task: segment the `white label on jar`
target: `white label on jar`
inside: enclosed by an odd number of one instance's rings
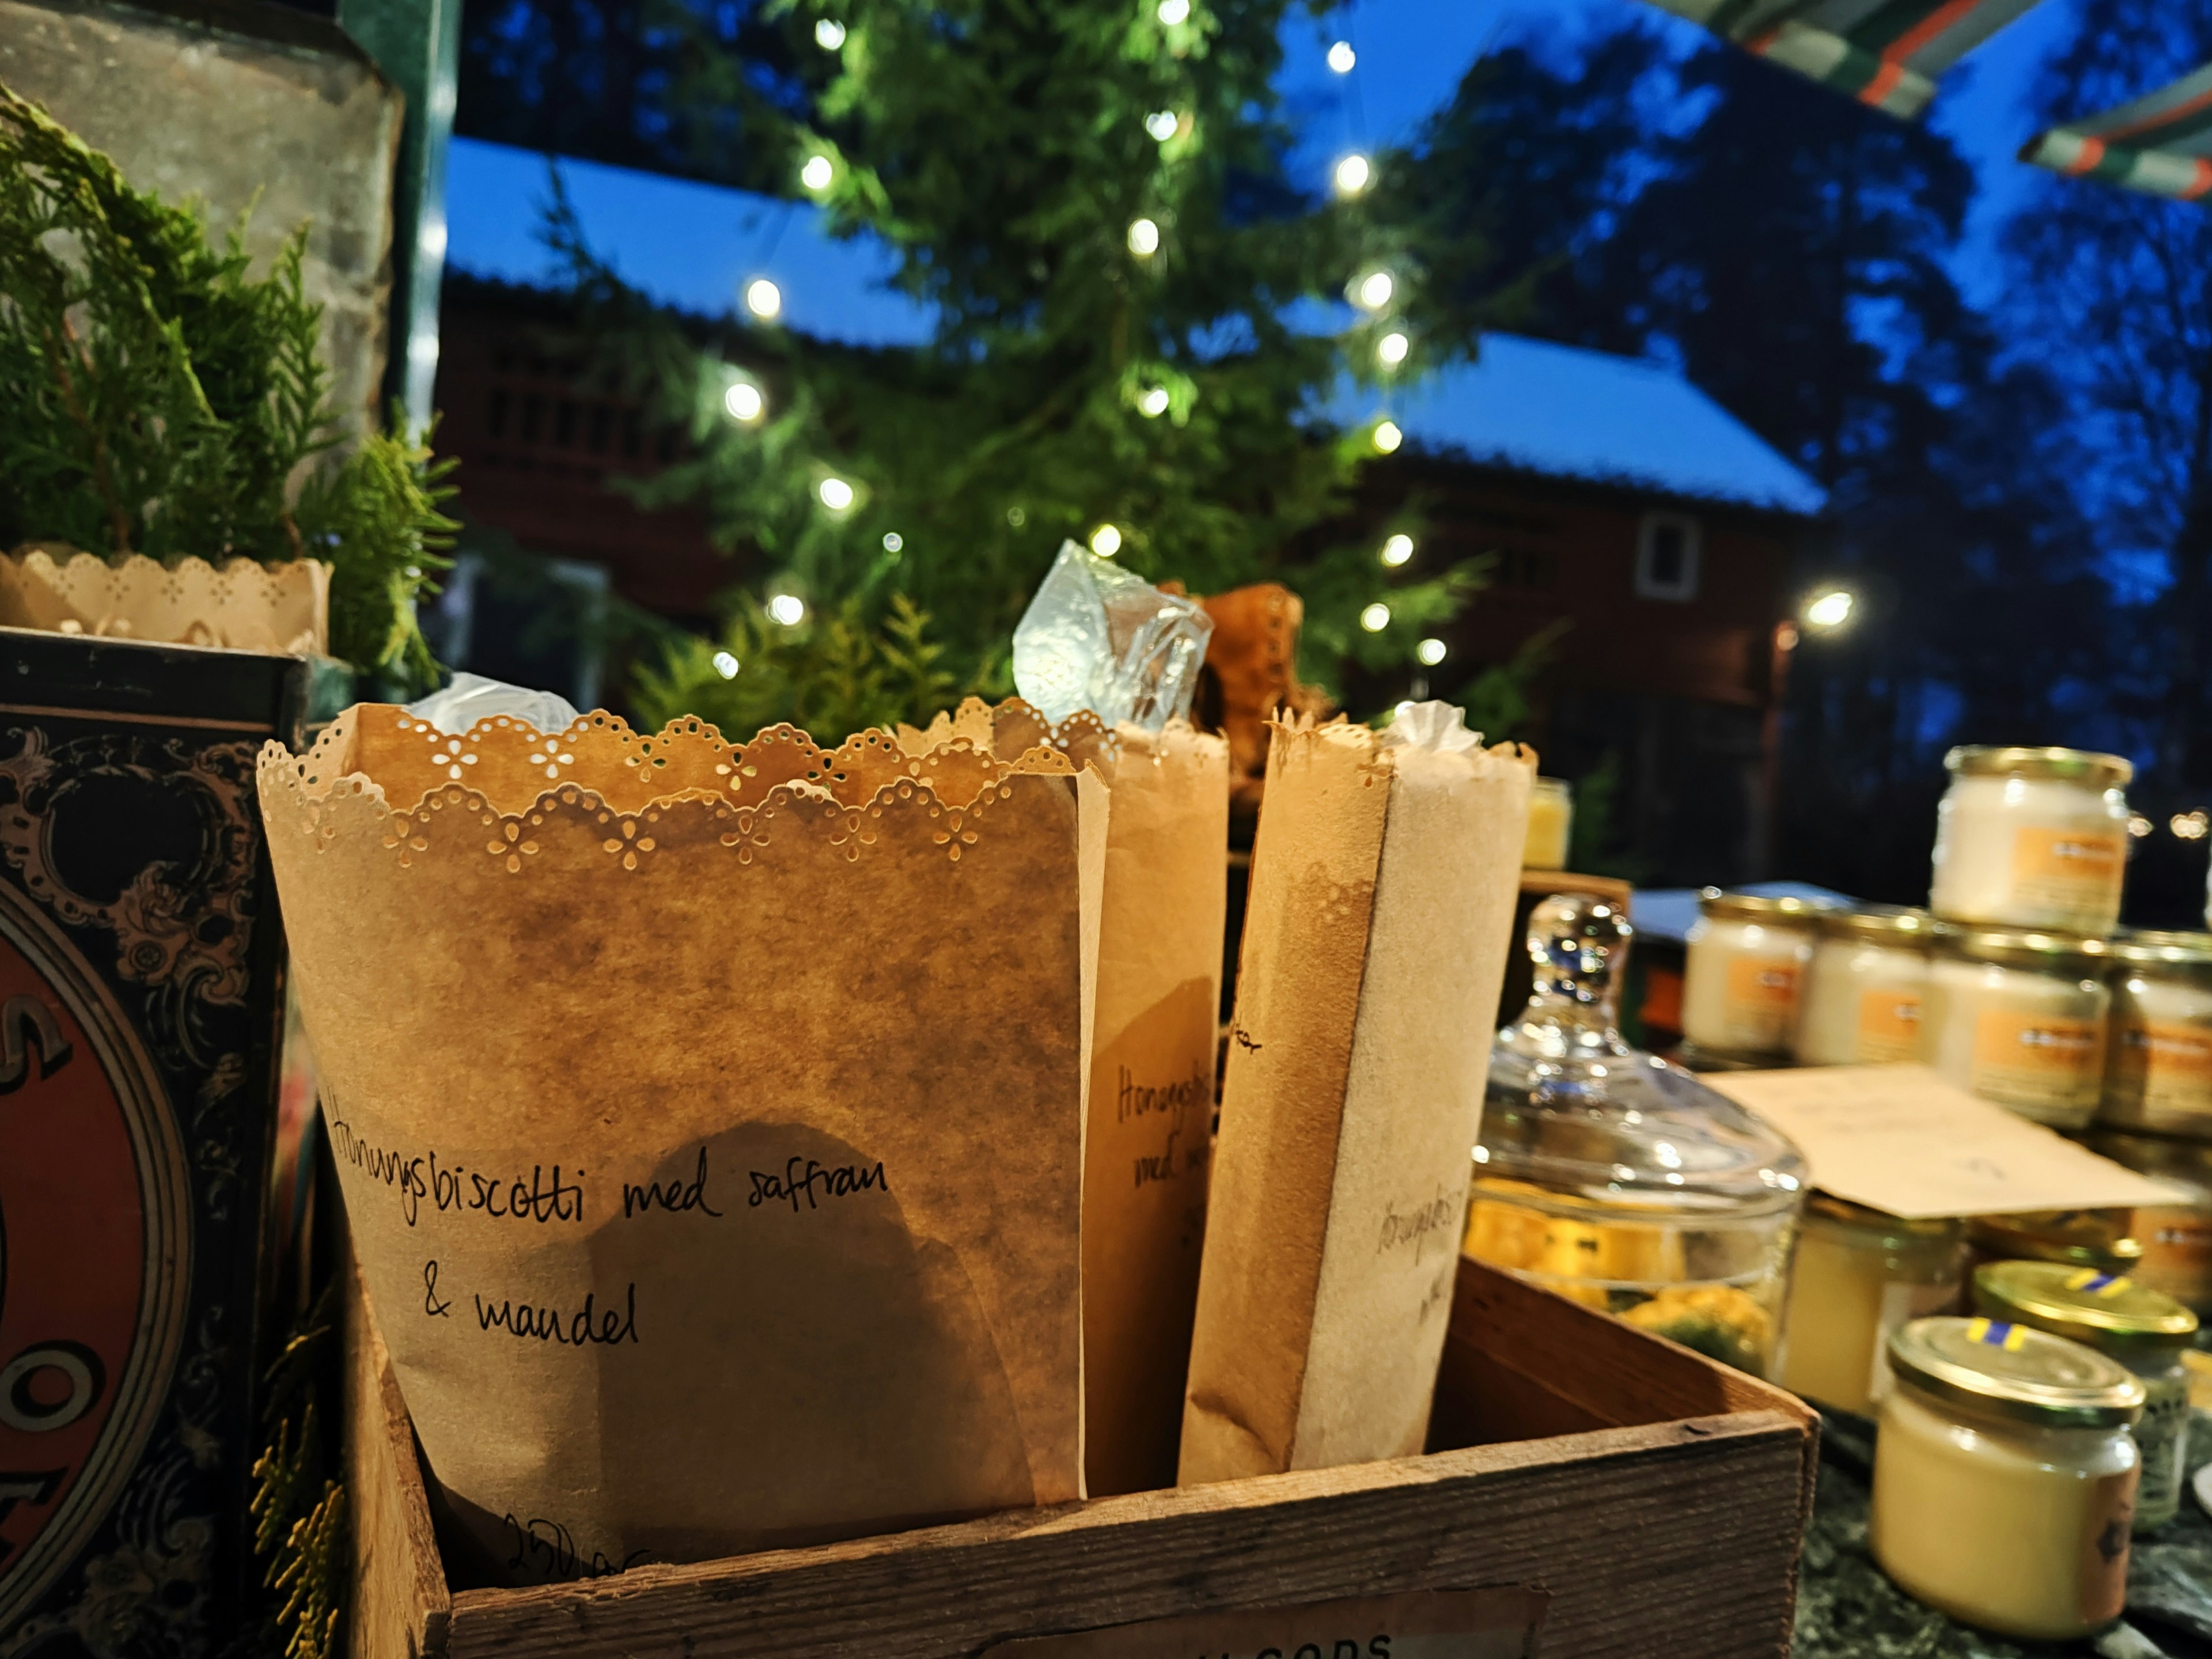
[[[2184,1474],[2190,1412],[2188,1384],[2185,1373],[2179,1364],[2160,1377],[2141,1376],[2146,1393],[2146,1404],[2132,1431],[2141,1455],[2142,1472],[2136,1504],[2138,1523],[2154,1527],[2172,1517],[2178,1508]]]
[[[2118,912],[2124,867],[2124,833],[2118,829],[2057,829],[2024,824],[2014,832],[2013,863],[2014,897],[2027,907],[2051,911]]]
[[[1801,970],[1795,960],[1736,955],[1729,961],[1723,1023],[1729,1047],[1755,1050],[1778,1049],[1783,1047],[1795,1016]]]
[[[2101,1033],[2098,1021],[1996,1006],[1981,1010],[1976,1022],[1971,1089],[1990,1098],[2038,1105],[2069,1105],[2094,1094],[2102,1060]]]
[[[1923,1011],[1922,994],[1916,988],[1892,988],[1866,990],[1860,997],[1856,1040],[1857,1061],[1870,1064],[1910,1061],[1920,1058]]]

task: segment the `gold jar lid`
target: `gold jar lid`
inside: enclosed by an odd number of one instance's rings
[[[1972,1296],[1976,1310],[1993,1319],[2008,1320],[2103,1349],[2185,1346],[2197,1328],[2197,1316],[2173,1297],[2125,1277],[2048,1261],[2010,1261],[1984,1264],[1973,1274]]]
[[[1891,1367],[1899,1378],[1941,1398],[1984,1407],[2011,1418],[2049,1427],[2101,1427],[2132,1425],[2146,1401],[2143,1387],[2124,1366],[2102,1352],[2024,1324],[1955,1316],[1934,1316],[1911,1322],[1893,1333],[1887,1346]]]
[[[1806,1205],[1806,1216],[1887,1237],[1936,1239],[1959,1237],[1963,1224],[1957,1218],[1906,1218],[1844,1200],[1825,1192],[1816,1191],[1808,1195]]]
[[[1923,947],[1932,936],[1936,920],[1925,909],[1889,906],[1863,906],[1849,908],[1833,908],[1815,912],[1816,926],[1825,936],[1853,939],[1903,948]]]
[[[2103,972],[2111,948],[2100,938],[2045,930],[1970,926],[1940,921],[1932,923],[1929,936],[1933,945],[1944,954],[1964,960],[1996,963],[2090,977]]]
[[[2124,1272],[2141,1260],[2144,1246],[2130,1235],[2133,1212],[2119,1209],[2035,1212],[1978,1216],[1969,1220],[1969,1240],[1978,1249],[1994,1257],[2054,1261],[2073,1267]]]
[[[1708,886],[1698,895],[1700,915],[1710,918],[1747,921],[1768,924],[1809,924],[1836,908],[1826,902],[1791,896],[1768,896],[1727,891]]]
[[[2058,747],[2033,747],[1964,745],[1950,749],[1945,758],[1946,768],[1955,775],[2013,777],[2078,783],[2100,791],[2128,784],[2133,779],[2133,763],[2120,756]]]
[[[2201,972],[2212,970],[2212,933],[2136,930],[2121,934],[2107,943],[2106,952],[2112,958],[2130,967],[2166,968]]]

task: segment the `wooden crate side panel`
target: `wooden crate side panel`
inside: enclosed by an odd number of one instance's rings
[[[351,1279],[352,1293],[345,1297],[344,1340],[346,1346],[345,1461],[349,1508],[352,1597],[348,1613],[346,1652],[355,1659],[419,1659],[444,1650],[450,1606],[411,1428],[384,1345],[369,1315],[365,1293],[349,1254],[342,1269]]]
[[[1242,1481],[1218,1487],[1146,1494],[898,1537],[692,1567],[641,1569],[599,1583],[460,1593],[454,1597],[447,1659],[559,1652],[574,1659],[774,1656],[788,1659],[865,1652],[875,1659],[954,1659],[1010,1637],[1094,1627],[1234,1607],[1267,1607],[1414,1589],[1540,1583],[1554,1596],[1543,1645],[1547,1656],[1655,1654],[1733,1659],[1784,1652],[1799,1518],[1796,1489],[1803,1431],[1788,1419],[1761,1413]]]
[[[1561,1402],[1547,1409],[1619,1426],[1748,1412],[1775,1412],[1794,1419],[1811,1432],[1818,1415],[1789,1392],[1478,1262],[1462,1258],[1440,1389],[1457,1419],[1475,1427],[1482,1441],[1525,1437],[1526,1431],[1509,1415],[1487,1423],[1480,1377],[1504,1367],[1529,1379]]]

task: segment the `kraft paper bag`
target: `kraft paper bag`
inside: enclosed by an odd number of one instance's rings
[[[370,1299],[441,1497],[481,1552],[477,1571],[520,1583],[820,1541],[1082,1495],[1080,1218],[1083,1131],[1107,789],[1048,748],[1007,759],[958,740],[919,766],[887,732],[864,732],[830,752],[787,726],[735,745],[696,720],[647,737],[598,712],[554,734],[499,715],[452,738],[395,707],[350,709],[303,760],[270,744],[258,778],[301,1006],[325,1083],[325,1117]]]
[[[1110,786],[1083,1204],[1083,1274],[1087,1488],[1093,1497],[1174,1486],[1204,1230],[1218,1033],[1219,986],[1226,902],[1229,755],[1226,741],[1175,720],[1156,734],[1126,721],[1109,730],[1085,711],[1054,727],[1019,698],[991,708],[973,698],[924,732],[901,728],[903,748],[945,752],[956,735],[1008,758],[1048,745],[1099,773]]]
[[[1535,756],[1509,744],[1485,750],[1454,708],[1427,703],[1402,713],[1389,732],[1303,720],[1276,724],[1255,851],[1181,1444],[1182,1484],[1414,1455],[1422,1450],[1450,1304],[1499,989],[1508,951]]]

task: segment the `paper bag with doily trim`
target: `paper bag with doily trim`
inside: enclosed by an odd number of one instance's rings
[[[140,554],[107,559],[58,544],[27,544],[0,557],[0,625],[53,632],[302,656],[323,654],[327,649],[331,566],[309,558],[269,565],[242,556],[216,563],[189,556],[167,566]]]
[[[957,736],[1009,758],[1043,744],[1098,770],[1110,786],[1085,1164],[1083,1223],[1086,1465],[1091,1496],[1173,1486],[1206,1215],[1226,896],[1229,752],[1224,740],[1174,720],[1157,734],[1127,722],[1109,730],[1085,711],[1051,728],[1030,704],[1015,698],[994,708],[972,699],[924,731],[901,728],[901,744],[916,752],[943,751]]]
[[[1181,1449],[1183,1484],[1419,1454],[1449,1314],[1500,985],[1506,962],[1535,756],[1509,744],[1488,749],[1460,726],[1460,710],[1435,703],[1412,706],[1387,732],[1301,718],[1275,722],[1258,830],[1228,1056]]]
[[[1081,1495],[1080,1212],[1083,1114],[1107,790],[1047,748],[1006,758],[961,739],[916,757],[878,732],[827,751],[788,726],[735,745],[696,720],[644,737],[602,712],[550,734],[501,716],[453,738],[388,705],[346,713],[305,758],[265,748],[258,782],[303,1012],[324,1080],[325,1118],[370,1297],[433,1474],[487,1576],[526,1583],[889,1530]]]

